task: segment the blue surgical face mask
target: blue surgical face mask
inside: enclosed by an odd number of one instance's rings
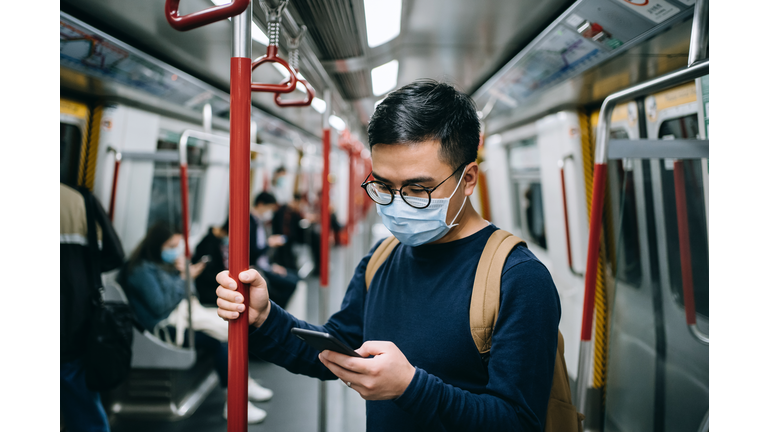
[[[229,242],[229,237],[227,236],[225,236],[221,239],[223,247],[224,246],[228,246]]]
[[[396,195],[392,204],[385,206],[377,204],[377,213],[382,217],[385,227],[402,243],[409,246],[418,246],[438,240],[447,234],[451,228],[458,225],[453,223],[461,212],[466,201],[465,196],[461,207],[452,221],[450,225],[446,223],[447,213],[450,201],[461,183],[460,180],[450,197],[438,199],[433,198],[427,208],[417,209],[404,202],[400,196]],[[410,202],[422,201],[425,205],[428,198],[409,198]],[[467,167],[462,172],[462,178]]]
[[[169,264],[174,264],[179,255],[179,251],[176,247],[172,249],[163,249],[161,252],[161,257],[163,261]]]

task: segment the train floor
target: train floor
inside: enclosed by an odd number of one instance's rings
[[[320,422],[319,415],[320,387],[324,384],[327,397],[326,422],[328,432],[358,430],[365,430],[365,403],[359,395],[338,380],[322,383],[316,379],[291,373],[280,367],[264,361],[250,361],[248,373],[263,386],[274,391],[274,397],[269,401],[254,404],[268,413],[265,420],[258,424],[249,425],[248,432],[266,431],[275,432],[318,431]],[[112,432],[203,432],[226,432],[227,424],[222,415],[226,398],[225,390],[217,386],[205,399],[192,415],[184,419],[176,421],[137,420],[118,417],[113,419],[111,426]],[[319,323],[321,294],[318,277],[308,277],[305,286],[298,288],[286,309],[296,316],[312,323]],[[343,249],[334,248],[331,255],[331,275],[328,294],[329,313],[336,311],[340,305],[348,282],[344,277],[349,273]]]

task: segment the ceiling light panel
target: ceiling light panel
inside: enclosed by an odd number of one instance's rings
[[[400,34],[402,0],[364,0],[366,26],[368,45],[372,48],[383,44],[390,41],[395,38]]]
[[[397,84],[399,64],[398,60],[393,60],[375,68],[371,69],[372,88],[374,96],[379,96],[393,89]]]

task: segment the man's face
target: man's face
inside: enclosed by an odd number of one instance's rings
[[[433,140],[414,144],[374,145],[371,153],[374,179],[382,181],[394,190],[399,189],[402,185],[416,183],[426,187],[434,187],[450,176],[450,178],[432,193],[432,199],[445,198],[450,197],[457,185],[457,179],[450,174],[456,169],[438,158],[438,154],[441,142]],[[452,219],[459,210],[465,195],[465,189],[460,187],[451,200],[448,210],[448,218]]]

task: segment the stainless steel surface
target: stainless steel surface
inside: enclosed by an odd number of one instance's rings
[[[689,324],[688,327],[690,332],[694,337],[698,341],[704,345],[709,346],[709,335],[704,333],[698,328],[697,324]]]
[[[134,328],[133,333],[133,353],[131,363],[131,368],[150,369],[187,369],[193,366],[197,358],[195,350],[184,348],[180,348],[168,343],[162,341],[147,331],[140,332]]]
[[[696,0],[694,11],[690,48],[688,62],[689,67],[699,61],[706,59],[709,56],[707,51],[709,28],[708,29],[709,20],[708,11],[709,13],[708,0]]]
[[[587,394],[592,374],[592,362],[590,361],[592,358],[592,340],[586,341],[582,340],[580,343],[579,358],[579,368],[577,376],[576,405],[579,412],[585,413],[587,409]]]
[[[252,10],[253,6],[251,1],[244,12],[232,18],[232,36],[233,34],[231,49],[232,57],[248,58],[252,58],[252,46],[251,23]]]
[[[639,140],[621,139],[610,139],[607,158],[610,160],[630,158],[629,159],[673,158],[688,159],[709,158],[709,140],[686,140],[688,139],[666,140],[640,139]]]
[[[596,135],[595,164],[605,164],[607,161],[607,147],[610,136],[610,123],[611,115],[616,104],[630,100],[640,96],[644,96],[656,92],[687,82],[708,74],[709,70],[709,61],[707,60],[698,63],[690,67],[682,69],[634,86],[608,96],[604,101],[600,110]]]

